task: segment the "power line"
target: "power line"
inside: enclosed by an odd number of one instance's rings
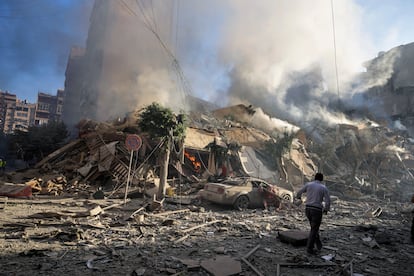
[[[155,30],[157,31],[158,30],[156,22],[156,19],[154,11],[153,2],[154,1],[150,0],[151,8],[152,16]]]
[[[123,0],[119,0],[118,3],[120,3],[126,10],[130,15],[134,15],[137,16],[137,15],[134,10],[131,9]]]
[[[178,51],[179,47],[178,42],[178,38],[180,15],[179,11],[180,9],[180,0],[176,0],[178,1],[173,3],[177,3],[176,8],[175,36],[175,55],[178,56]],[[187,98],[184,96],[186,96],[186,92],[185,91],[186,87],[183,85],[186,83],[186,79],[185,78],[181,78],[184,80],[179,79],[177,75],[178,80],[177,81],[180,85],[179,89],[185,93],[181,94],[184,98],[183,97],[183,102],[185,102]],[[191,89],[189,86],[189,92],[191,95]]]
[[[144,8],[141,6],[139,0],[135,0],[138,5],[141,13],[144,18],[144,24],[147,28],[150,32],[151,31],[167,54],[172,60],[172,63],[173,67],[177,74],[182,84],[183,88],[183,92],[184,92],[186,96],[191,95],[191,87],[187,80],[179,63],[178,60],[170,48],[168,48],[166,44],[160,36],[158,32],[152,27],[147,16],[146,16]]]
[[[152,30],[152,32],[157,32],[156,28],[154,21],[152,22],[151,21],[149,17],[145,14],[145,7],[143,3],[138,0],[136,0],[136,2],[139,8],[141,13],[144,18],[144,23],[148,29]],[[153,23],[154,25],[153,27],[151,23]],[[155,21],[155,18],[154,19]]]
[[[155,14],[153,13],[152,21],[149,16],[145,13],[145,7],[143,3],[138,0],[136,0],[136,3],[142,16],[143,23],[146,28],[153,34],[167,55],[172,61],[172,67],[176,74],[178,79],[178,83],[180,83],[182,87],[182,90],[184,94],[184,100],[188,99],[188,96],[192,94],[191,86],[187,80],[180,65],[176,56],[173,52],[167,45],[161,37],[157,29],[157,25],[155,21]],[[138,18],[138,14],[123,0],[119,0],[119,2],[127,10],[129,14],[134,16]],[[152,1],[151,6],[152,8]]]
[[[333,0],[331,0],[331,9],[332,21],[333,37],[334,55],[335,68],[336,76],[336,81],[338,100],[338,109],[340,105],[340,98],[339,79],[338,71],[337,56],[336,42],[335,23],[335,18],[334,13]]]
[[[180,13],[179,15],[180,5],[180,0],[177,0],[176,11],[176,16],[175,33],[175,44],[176,56],[178,53],[178,33],[179,27],[178,29],[179,23],[179,17]]]

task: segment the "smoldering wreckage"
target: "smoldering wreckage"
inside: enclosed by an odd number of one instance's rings
[[[1,275],[25,275],[32,273],[47,275],[65,274],[120,275],[411,275],[414,268],[414,247],[409,240],[409,227],[412,207],[408,203],[406,190],[413,182],[414,157],[410,154],[414,148],[414,143],[404,133],[368,123],[357,126],[316,127],[311,131],[300,131],[285,137],[289,142],[282,145],[264,131],[249,125],[249,119],[254,113],[254,108],[239,105],[205,113],[191,113],[184,143],[173,148],[170,160],[166,196],[160,201],[156,196],[160,180],[157,159],[159,141],[153,141],[144,133],[139,133],[143,146],[132,156],[124,143],[132,126],[136,126],[137,114],[116,122],[102,123],[86,120],[79,122],[79,137],[46,157],[31,168],[8,173],[2,177],[1,192]],[[321,231],[324,246],[319,256],[306,256],[303,245],[306,241],[309,227],[304,212],[304,206],[292,204],[291,198],[282,199],[278,208],[236,210],[231,207],[212,204],[197,196],[207,183],[237,178],[256,177],[295,193],[318,170],[323,171],[333,202],[332,211],[324,219]],[[269,141],[285,149],[280,151],[277,162],[270,162],[275,157],[268,149]]]

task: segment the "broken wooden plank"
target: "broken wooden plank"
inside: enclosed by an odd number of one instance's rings
[[[174,241],[174,243],[178,243],[185,240],[186,239],[191,235],[186,234],[188,235],[186,235]]]
[[[280,263],[278,264],[282,267],[283,266],[288,267],[286,266],[297,267],[301,267],[305,268],[310,267],[324,267],[337,266],[337,264],[333,263]]]
[[[122,206],[120,205],[124,205],[124,202],[120,203],[116,203],[103,208],[101,209],[104,211],[117,207]],[[130,201],[128,198],[126,202]]]
[[[243,257],[240,259],[247,264],[257,275],[262,276],[264,275],[255,267],[248,261]]]
[[[46,163],[57,157],[59,155],[70,150],[71,149],[79,145],[82,141],[80,138],[69,143],[50,154],[44,158],[39,162],[35,165],[35,168],[39,168],[45,164]]]
[[[243,257],[246,259],[248,259],[249,256],[253,254],[256,250],[260,248],[260,244],[258,245],[250,251]]]
[[[173,214],[188,212],[191,210],[189,209],[179,209],[181,210],[169,211],[168,211],[160,213],[153,214],[149,214],[147,215],[153,217],[157,217],[164,218],[166,216]]]
[[[146,205],[144,206],[143,206],[138,209],[131,214],[128,218],[132,219],[130,218],[132,218],[138,213],[143,210],[145,210],[145,209],[147,205]]]
[[[196,229],[200,228],[213,224],[224,221],[222,220],[216,220],[212,221],[199,225],[186,229],[180,232],[184,233],[187,233]]]

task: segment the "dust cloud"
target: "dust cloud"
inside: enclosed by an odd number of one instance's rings
[[[124,0],[120,1],[97,1],[103,7],[92,17],[87,47],[91,55],[100,51],[104,56],[102,67],[104,78],[96,78],[90,89],[97,92],[97,118],[102,119],[157,101],[176,110],[188,110],[187,100],[190,95],[214,102],[220,106],[244,103],[258,107],[263,113],[300,126],[306,125],[309,121],[316,120],[329,124],[347,122],[345,116],[338,111],[339,101],[352,103],[354,94],[385,82],[392,75],[392,61],[398,54],[393,55],[383,64],[376,64],[382,73],[381,78],[364,74],[362,80],[363,63],[372,47],[361,27],[362,12],[356,1],[333,1],[336,48],[334,44],[332,8],[329,0],[264,1],[232,0],[208,1],[181,0],[169,1],[142,1]],[[89,71],[94,72],[92,65]]]

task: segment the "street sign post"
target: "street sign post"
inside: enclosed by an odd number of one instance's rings
[[[132,164],[133,156],[134,151],[138,151],[142,145],[142,140],[138,135],[134,134],[128,134],[125,141],[126,148],[131,152],[130,159],[130,161],[128,170],[128,174],[125,192],[124,200],[124,204],[126,204],[127,199],[128,189],[130,178]]]
[[[139,135],[133,134],[128,134],[125,141],[126,148],[130,151],[135,151],[139,150],[139,149],[142,145],[142,140]]]

